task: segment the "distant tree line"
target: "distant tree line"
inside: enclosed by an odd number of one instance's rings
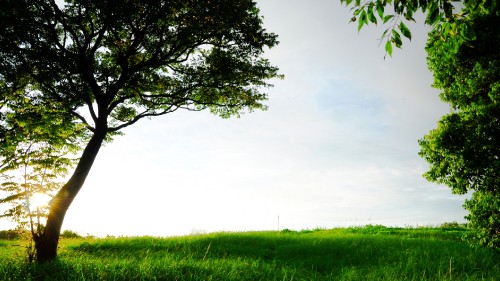
[[[12,240],[21,239],[27,235],[29,235],[29,231],[27,229],[23,232],[18,229],[12,229],[10,230],[0,230],[0,240]],[[84,237],[80,235],[76,232],[71,230],[64,230],[61,234],[61,238],[82,238]]]

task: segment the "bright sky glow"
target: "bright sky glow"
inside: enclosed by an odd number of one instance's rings
[[[273,82],[276,86],[269,90],[269,111],[246,114],[239,118],[224,120],[205,112],[176,112],[168,116],[143,121],[125,130],[125,135],[102,148],[86,182],[67,214],[63,227],[82,234],[107,235],[155,235],[162,236],[219,231],[271,230],[279,228],[299,229],[370,224],[399,225],[435,225],[450,221],[464,222],[463,196],[452,195],[449,188],[428,182],[421,176],[428,166],[418,155],[418,139],[424,136],[448,110],[448,106],[439,100],[437,90],[431,88],[432,76],[426,66],[424,46],[427,32],[421,22],[410,27],[414,37],[412,42],[404,41],[403,51],[395,50],[392,59],[383,60],[384,50],[377,40],[383,31],[381,27],[366,27],[358,34],[356,24],[348,24],[352,13],[336,0],[282,0],[264,1],[259,2],[267,30],[278,33],[281,44],[266,55],[287,78]]]
[[[51,198],[49,195],[41,193],[37,193],[33,194],[29,199],[29,207],[32,213],[36,213],[37,209],[38,208],[42,209],[48,205]]]

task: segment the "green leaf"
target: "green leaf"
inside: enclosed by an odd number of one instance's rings
[[[404,12],[404,17],[406,20],[416,22],[414,18],[413,17],[413,12],[412,10],[408,10],[405,14]]]
[[[366,10],[368,11],[367,16],[368,16],[368,20],[373,23],[376,24],[377,24],[377,20],[373,12],[373,9],[368,8],[370,9]]]
[[[358,24],[358,33],[362,27],[367,21],[367,14],[365,10],[362,10],[362,11],[359,17]]]
[[[388,22],[388,21],[394,17],[394,15],[388,15],[383,18],[383,22],[384,24]]]
[[[439,16],[440,14],[439,9],[437,5],[432,5],[430,8],[426,21],[426,23],[430,25],[434,25],[439,20]]]
[[[365,16],[362,18],[359,19],[363,20],[365,25],[368,25],[369,21],[368,19],[368,15],[369,14],[365,13]]]
[[[442,36],[444,36],[446,38],[450,32],[451,26],[452,25],[448,22],[446,22],[442,24]]]
[[[376,7],[378,15],[379,15],[380,19],[384,20],[384,6],[381,1],[377,1]]]
[[[388,53],[391,58],[392,56],[392,42],[389,40],[388,40],[385,45],[385,49],[387,53]]]
[[[393,38],[392,36],[392,41],[395,45],[396,47],[401,48],[402,44],[402,42],[400,34],[394,29],[392,31]]]
[[[400,22],[399,27],[400,30],[403,35],[404,36],[410,40],[411,42],[412,37],[411,33],[407,26],[402,22]]]
[[[453,14],[453,7],[451,3],[450,2],[444,1],[443,4],[443,8],[445,15],[446,18],[452,18]]]

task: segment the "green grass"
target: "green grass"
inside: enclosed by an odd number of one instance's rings
[[[0,241],[0,280],[500,280],[500,254],[491,250],[471,247],[459,239],[465,230],[427,228],[417,229],[387,228],[379,226],[369,226],[362,228],[349,228],[328,230],[265,232],[223,233],[169,238],[138,237],[134,238],[62,239],[58,261],[46,264],[27,264],[23,259],[23,248],[15,245],[18,241]]]

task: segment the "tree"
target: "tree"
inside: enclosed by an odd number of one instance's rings
[[[469,26],[477,35],[476,40],[459,45],[458,52],[450,52],[449,46],[439,38],[439,32],[431,33],[427,46],[428,64],[434,75],[434,86],[443,90],[440,96],[442,100],[450,104],[454,111],[442,117],[437,127],[419,141],[421,148],[420,154],[431,166],[425,177],[429,180],[445,184],[451,188],[453,193],[462,194],[472,192],[472,198],[463,205],[468,212],[469,227],[474,230],[473,240],[483,245],[496,248],[500,248],[500,76],[500,34],[497,29],[500,24],[500,14],[498,10],[489,14],[478,13],[459,23]]]
[[[113,1],[67,0],[62,8],[53,0],[35,0],[29,1],[7,0],[2,2],[0,40],[0,82],[11,92],[17,93],[16,86],[25,80],[27,92],[20,93],[41,101],[37,104],[57,104],[57,114],[62,114],[74,128],[84,126],[89,133],[89,138],[82,151],[74,172],[53,198],[43,233],[35,241],[38,262],[56,259],[59,235],[66,211],[83,185],[103,142],[124,128],[144,118],[164,115],[182,109],[195,111],[208,109],[213,113],[225,118],[239,114],[245,110],[264,109],[267,96],[261,89],[272,86],[265,81],[280,76],[277,69],[261,56],[266,48],[271,48],[277,44],[277,36],[263,29],[261,17],[255,3],[250,0],[177,0],[135,0]]]

